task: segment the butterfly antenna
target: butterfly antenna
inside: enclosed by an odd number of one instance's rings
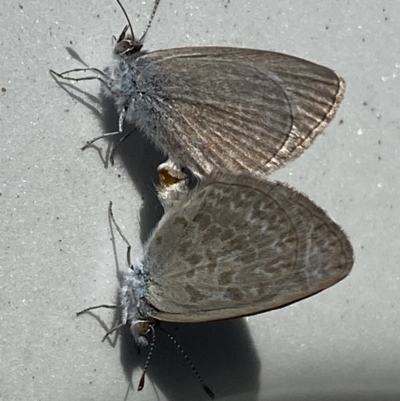
[[[132,40],[135,38],[133,28],[131,22],[127,13],[125,9],[120,1],[121,0],[116,0],[125,16],[126,19],[129,26],[130,32],[131,30]]]
[[[141,43],[143,43],[146,35],[151,25],[155,15],[157,9],[160,2],[160,0],[156,0],[154,4],[153,9],[151,14],[147,25],[139,41]]]
[[[212,400],[215,396],[211,389],[205,384],[201,376],[196,368],[186,353],[181,346],[173,336],[168,332],[162,328],[160,326],[160,330],[164,332],[170,340],[171,340],[181,353],[193,372],[195,376],[201,385],[204,390]]]
[[[152,339],[150,343],[150,347],[149,352],[147,356],[142,374],[141,378],[140,379],[138,387],[138,391],[140,391],[144,388],[145,382],[145,376],[147,372],[150,361],[151,358],[155,347],[155,340],[156,340],[154,327],[150,325],[150,329],[152,330]]]
[[[109,206],[108,213],[109,211],[109,218],[114,225],[117,231],[126,244],[127,246],[127,258],[128,266],[132,266],[131,261],[131,246],[127,238],[123,234],[121,229],[117,223],[113,214],[112,207],[112,201],[110,201]]]
[[[147,25],[140,39],[139,38],[139,43],[143,43],[146,35],[151,25],[155,15],[156,11],[161,0],[156,0],[154,4],[153,9],[151,14]],[[133,28],[131,22],[127,13],[120,0],[116,0],[124,14],[126,19],[133,39],[135,38]]]

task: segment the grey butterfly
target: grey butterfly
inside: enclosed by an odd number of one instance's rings
[[[133,336],[139,344],[147,345],[146,334],[155,321],[164,321],[190,323],[226,319],[256,314],[295,302],[330,287],[348,275],[353,265],[353,250],[348,238],[342,229],[319,207],[307,197],[285,184],[246,176],[229,177],[219,174],[201,181],[196,188],[180,195],[167,210],[150,237],[144,248],[144,256],[142,262],[131,267],[126,275],[120,291],[123,324],[129,323]],[[168,185],[160,191],[171,190]]]
[[[192,47],[163,50],[148,53],[141,51],[146,30],[140,41],[134,38],[132,27],[128,19],[129,24],[124,28],[114,47],[115,62],[104,72],[96,68],[71,70],[60,74],[52,72],[61,78],[78,81],[84,79],[97,79],[101,81],[105,93],[114,99],[119,116],[118,133],[122,131],[124,121],[132,122],[146,134],[158,148],[165,152],[176,165],[186,167],[199,176],[205,176],[216,170],[232,174],[247,173],[259,176],[265,176],[300,155],[324,129],[334,116],[344,96],[345,81],[329,68],[292,56],[269,51],[224,47]],[[95,72],[95,76],[78,78],[68,77],[69,72],[88,71]],[[151,19],[159,2],[157,0]]]

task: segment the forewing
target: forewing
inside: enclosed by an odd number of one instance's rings
[[[332,70],[304,60],[275,52],[245,49],[210,47],[198,47],[157,51],[146,55],[155,64],[162,83],[163,92],[166,96],[162,100],[169,112],[160,140],[171,158],[201,175],[207,175],[214,169],[236,173],[248,172],[260,176],[271,172],[301,154],[332,119],[344,95],[345,82]]]
[[[330,287],[348,274],[353,264],[353,252],[348,238],[339,226],[328,217],[326,213],[305,196],[284,184],[245,178],[223,179],[205,183],[189,195],[187,200],[169,210],[148,243],[144,265],[149,277],[146,301],[154,310],[153,317],[160,320],[186,322],[195,322],[224,319],[258,313],[291,303]]]

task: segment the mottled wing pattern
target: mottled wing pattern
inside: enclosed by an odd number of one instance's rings
[[[168,210],[150,239],[145,250],[144,268],[149,277],[145,299],[154,309],[153,317],[160,320],[180,322],[195,322],[224,319],[258,313],[296,301],[327,288],[344,278],[349,272],[353,264],[353,251],[348,238],[339,226],[328,217],[326,213],[305,196],[284,184],[245,177],[228,178],[222,177],[202,183],[175,207]]]
[[[157,51],[143,56],[155,63],[166,98],[161,100],[170,111],[160,139],[164,148],[174,161],[179,162],[200,175],[207,175],[214,169],[236,173],[248,172],[259,176],[268,174],[301,154],[332,119],[344,95],[345,83],[334,71],[319,65],[294,57],[278,53],[258,50],[215,47],[200,47]]]

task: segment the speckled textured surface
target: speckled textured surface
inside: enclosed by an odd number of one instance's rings
[[[162,159],[143,138],[131,137],[118,154],[115,166],[106,168],[102,159],[109,143],[99,141],[97,149],[79,150],[88,139],[116,129],[116,115],[111,104],[100,99],[98,82],[83,82],[63,89],[48,74],[50,67],[60,71],[81,66],[78,57],[91,66],[103,68],[111,61],[111,35],[118,34],[126,21],[114,1],[4,1],[1,11],[1,131],[2,219],[0,287],[0,400],[207,400],[179,352],[160,331],[145,389],[139,394],[128,385],[137,386],[146,351],[137,356],[130,334],[123,330],[116,341],[101,343],[101,338],[113,322],[113,311],[99,310],[99,321],[90,316],[75,317],[75,311],[98,303],[114,303],[118,284],[117,268],[126,269],[124,244],[117,236],[113,247],[107,214],[108,201],[114,201],[114,213],[133,246],[133,257],[141,257],[141,245],[162,212],[154,197],[155,168]],[[325,292],[283,309],[241,320],[188,326],[168,324],[164,326],[177,338],[219,400],[373,400],[395,400],[400,396],[400,329],[399,308],[400,278],[399,267],[400,207],[399,72],[400,3],[393,1],[293,1],[162,1],[146,43],[146,50],[183,46],[226,45],[273,50],[295,55],[335,69],[347,82],[347,94],[334,122],[301,158],[273,175],[309,195],[346,229],[355,248],[356,262],[350,277]],[[145,27],[152,2],[124,2],[138,33]]]

